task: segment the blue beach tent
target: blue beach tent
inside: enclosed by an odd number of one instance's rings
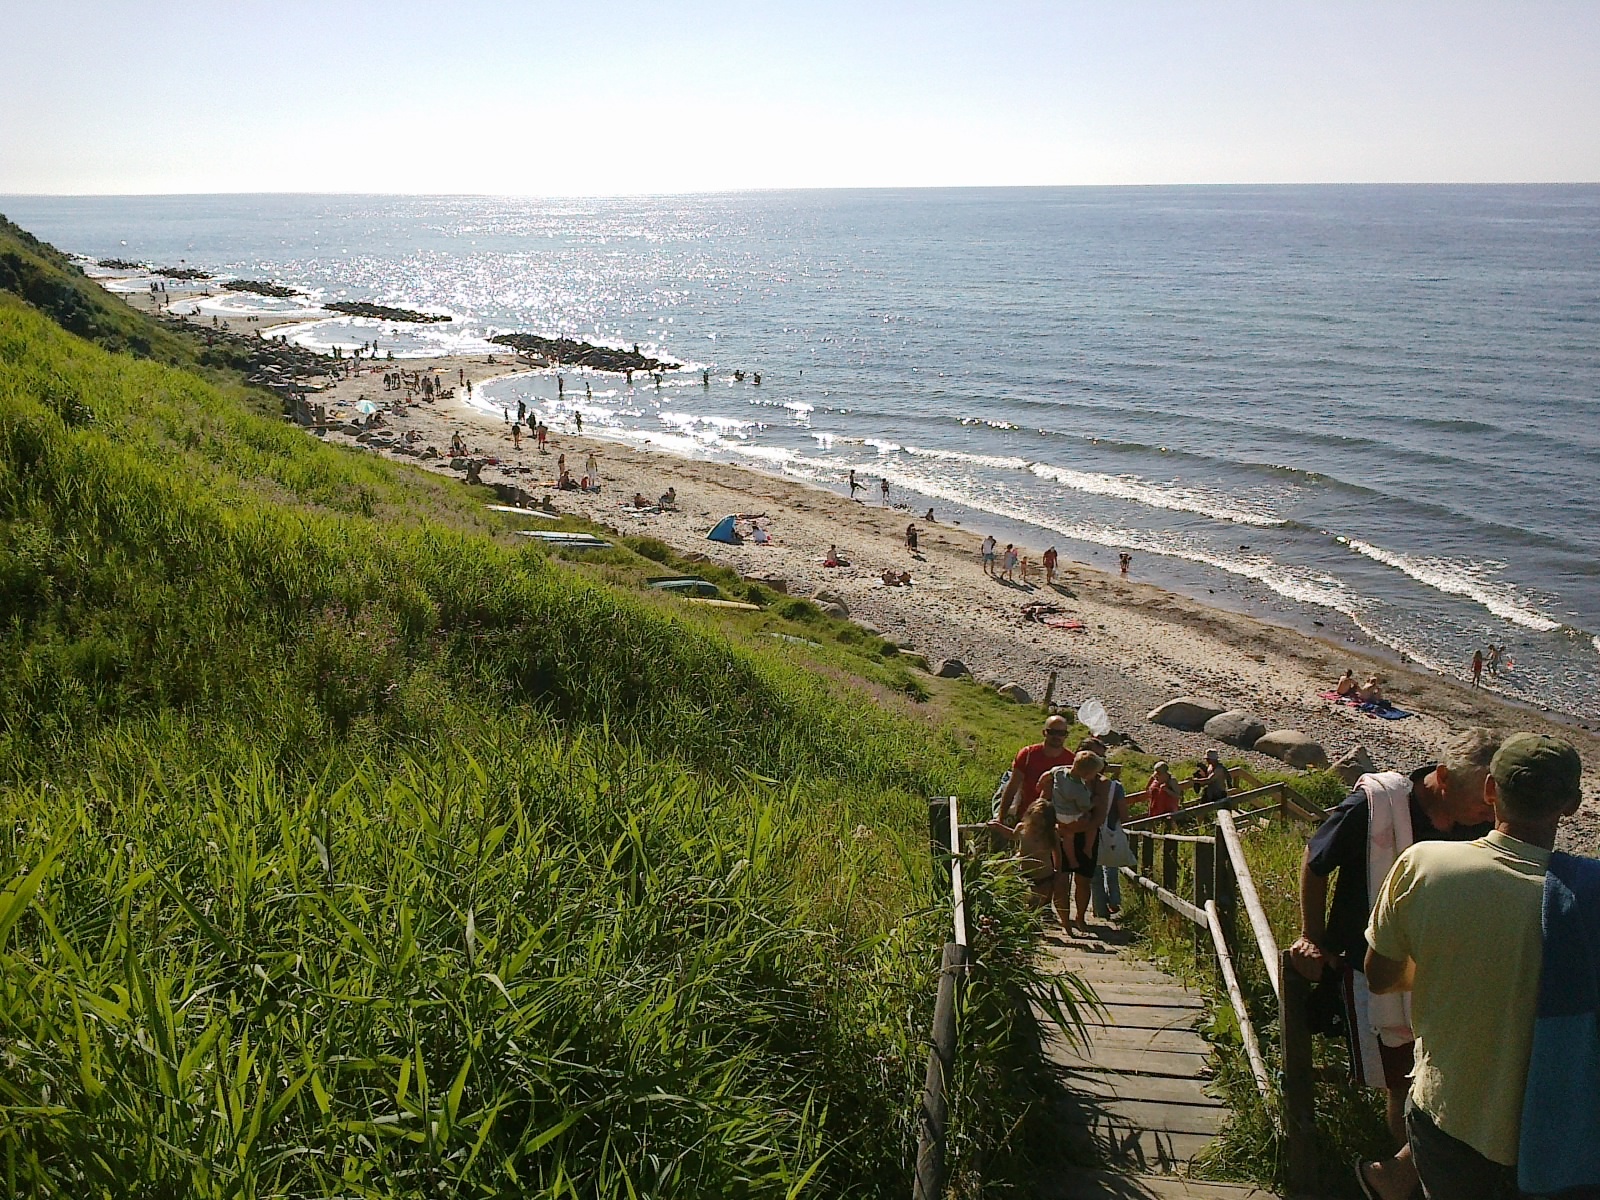
[[[731,515],[723,518],[715,525],[708,535],[708,539],[728,544],[738,545],[742,543],[744,539],[736,530],[736,517]]]

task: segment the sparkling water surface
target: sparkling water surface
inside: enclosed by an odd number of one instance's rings
[[[1505,642],[1516,665],[1495,684],[1506,693],[1593,721],[1600,708],[1600,186],[1376,187],[809,191],[805,192],[575,200],[301,196],[0,198],[0,211],[65,250],[270,279],[306,288],[313,299],[362,299],[454,314],[450,325],[408,326],[344,318],[296,328],[291,337],[315,345],[378,343],[400,354],[485,352],[492,333],[521,329],[640,347],[687,364],[660,384],[567,371],[564,401],[547,374],[506,379],[479,390],[491,412],[525,398],[559,428],[579,409],[587,430],[687,455],[732,458],[837,488],[849,469],[890,480],[895,499],[1108,566],[1130,549],[1137,577],[1336,635],[1357,630],[1436,669],[1462,676],[1474,646]],[[228,308],[289,314],[299,303],[229,295]],[[762,372],[763,384],[731,382],[733,368]]]

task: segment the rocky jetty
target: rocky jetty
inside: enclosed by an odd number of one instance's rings
[[[134,271],[141,271],[145,269],[145,264],[128,260],[112,258],[98,260],[97,265],[103,269]]]
[[[153,273],[167,278],[194,281],[209,280],[215,278],[212,274],[195,268],[179,267],[161,267],[153,269]]]
[[[450,315],[424,313],[366,302],[332,301],[322,305],[328,310],[346,315],[398,322],[417,323],[445,323],[454,320]]]
[[[297,290],[266,281],[242,279],[235,279],[223,283],[222,288],[227,291],[236,292],[245,292],[275,298],[291,298],[302,294]]]
[[[523,333],[500,334],[490,339],[495,344],[507,346],[521,352],[541,357],[552,365],[565,365],[618,373],[637,372],[646,373],[677,368],[680,364],[647,356],[638,351],[599,346],[566,338],[554,339]]]

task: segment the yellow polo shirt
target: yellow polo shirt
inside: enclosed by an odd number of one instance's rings
[[[1385,958],[1415,963],[1411,1019],[1417,1036],[1411,1099],[1440,1129],[1501,1165],[1517,1162],[1520,1124],[1542,962],[1541,910],[1544,879],[1550,852],[1495,832],[1466,844],[1431,840],[1415,844],[1399,857],[1376,898],[1366,935],[1368,943]]]

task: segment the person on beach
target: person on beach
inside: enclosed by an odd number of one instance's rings
[[[906,527],[905,539],[908,550],[915,552],[918,548],[918,530],[913,522]]]
[[[855,498],[857,491],[861,490],[862,486],[857,478],[855,469],[851,468],[849,472],[849,491],[851,500]]]
[[[934,515],[934,508],[930,506],[925,515],[924,520],[931,525],[936,523]]]
[[[849,565],[848,560],[843,559],[838,552],[836,545],[830,544],[828,552],[823,564],[824,567],[831,568],[845,567]]]
[[[547,447],[548,429],[541,418],[535,428],[535,432],[538,444],[539,453],[548,453]]]
[[[1472,687],[1477,688],[1481,685],[1481,678],[1484,667],[1484,656],[1481,650],[1475,648],[1471,662]]]
[[[1380,679],[1375,674],[1370,676],[1360,690],[1359,697],[1362,703],[1375,704],[1381,705],[1386,703]]]
[[[1491,760],[1481,801],[1493,811],[1493,831],[1468,842],[1423,841],[1402,850],[1378,890],[1365,931],[1364,973],[1373,996],[1391,1002],[1409,995],[1408,1019],[1416,1034],[1404,1122],[1413,1168],[1427,1200],[1507,1200],[1524,1195],[1517,1166],[1524,1155],[1522,1182],[1545,1175],[1556,1187],[1527,1187],[1538,1194],[1595,1195],[1566,1159],[1594,1149],[1575,1143],[1594,1127],[1592,1095],[1595,964],[1582,936],[1562,941],[1563,930],[1585,930],[1587,899],[1568,884],[1592,876],[1592,862],[1552,854],[1560,823],[1579,809],[1582,765],[1576,750],[1564,740],[1520,732],[1506,739]],[[1533,1155],[1524,1122],[1542,1117],[1564,1132],[1534,1126]],[[1537,1022],[1542,1041],[1538,1084],[1531,1079]]]
[[[527,406],[525,400],[519,399],[517,407],[517,421],[521,422],[526,418],[527,412]]]
[[[511,435],[514,449],[520,450],[522,434],[522,425],[520,420],[513,423],[511,427]]]
[[[557,377],[558,389],[558,399],[564,397],[564,379],[559,373]]]
[[[661,509],[671,511],[676,509],[677,494],[674,487],[670,486],[660,497],[657,503]]]
[[[599,479],[599,470],[597,457],[592,448],[587,455],[584,468],[585,472],[593,482],[598,483]]]
[[[1147,816],[1155,817],[1172,815],[1178,812],[1181,806],[1181,800],[1171,776],[1169,764],[1164,761],[1154,763],[1151,776],[1146,788]]]
[[[1040,781],[1046,772],[1057,767],[1071,765],[1075,753],[1066,747],[1065,740],[1070,730],[1070,722],[1066,716],[1055,714],[1047,718],[1043,726],[1041,742],[1022,748],[1015,756],[1005,784],[999,795],[995,818],[1001,825],[1009,825],[1012,813],[1023,813],[1039,796]]]
[[[1131,553],[1123,552],[1119,554],[1120,574],[1127,575],[1131,567],[1132,557]]]
[[[1491,676],[1497,678],[1504,658],[1505,646],[1491,643],[1486,663],[1488,669]]]
[[[1009,582],[1015,582],[1015,573],[1020,561],[1018,552],[1014,544],[1007,544],[1002,558],[1003,574],[1005,580]]]
[[[467,453],[467,449],[461,435],[460,431],[455,431],[452,436],[450,447],[450,452],[452,457],[464,457]]]
[[[880,485],[881,503],[883,507],[888,507],[890,500],[890,484],[886,476],[880,478]]]
[[[1045,572],[1045,578],[1047,586],[1053,586],[1058,560],[1058,550],[1053,546],[1045,551],[1041,559]]]
[[[1091,877],[1097,865],[1099,834],[1108,810],[1109,792],[1101,776],[1106,761],[1099,754],[1080,748],[1070,766],[1056,767],[1045,773],[1040,783],[1040,798],[1049,801],[1055,813],[1062,858],[1061,874],[1057,881],[1055,904],[1058,917],[1066,906],[1069,878],[1074,915],[1064,928],[1088,932],[1087,918],[1091,892]]]
[[[1338,681],[1334,690],[1337,697],[1343,699],[1357,697],[1360,689],[1359,685],[1354,675],[1353,669],[1347,668]]]
[[[1341,982],[1352,1076],[1357,1085],[1385,1090],[1388,1127],[1400,1149],[1388,1159],[1356,1164],[1363,1191],[1390,1200],[1403,1200],[1414,1191],[1417,1177],[1404,1127],[1404,1102],[1413,1063],[1412,1028],[1403,1004],[1386,1002],[1374,1007],[1362,963],[1366,945],[1363,933],[1376,888],[1396,856],[1414,843],[1434,840],[1467,841],[1487,834],[1491,812],[1484,798],[1484,780],[1502,739],[1490,729],[1470,728],[1447,745],[1441,758],[1405,774],[1391,771],[1361,775],[1346,798],[1318,827],[1304,852],[1300,874],[1301,932],[1288,951],[1292,968],[1314,982],[1327,975]],[[1334,881],[1331,907],[1328,898],[1330,876]]]
[[[997,542],[993,535],[987,535],[983,540],[980,547],[980,557],[985,573],[993,578],[996,573],[996,550]]]
[[[581,411],[575,410],[573,415],[575,430],[580,435],[583,429],[583,420]]]

